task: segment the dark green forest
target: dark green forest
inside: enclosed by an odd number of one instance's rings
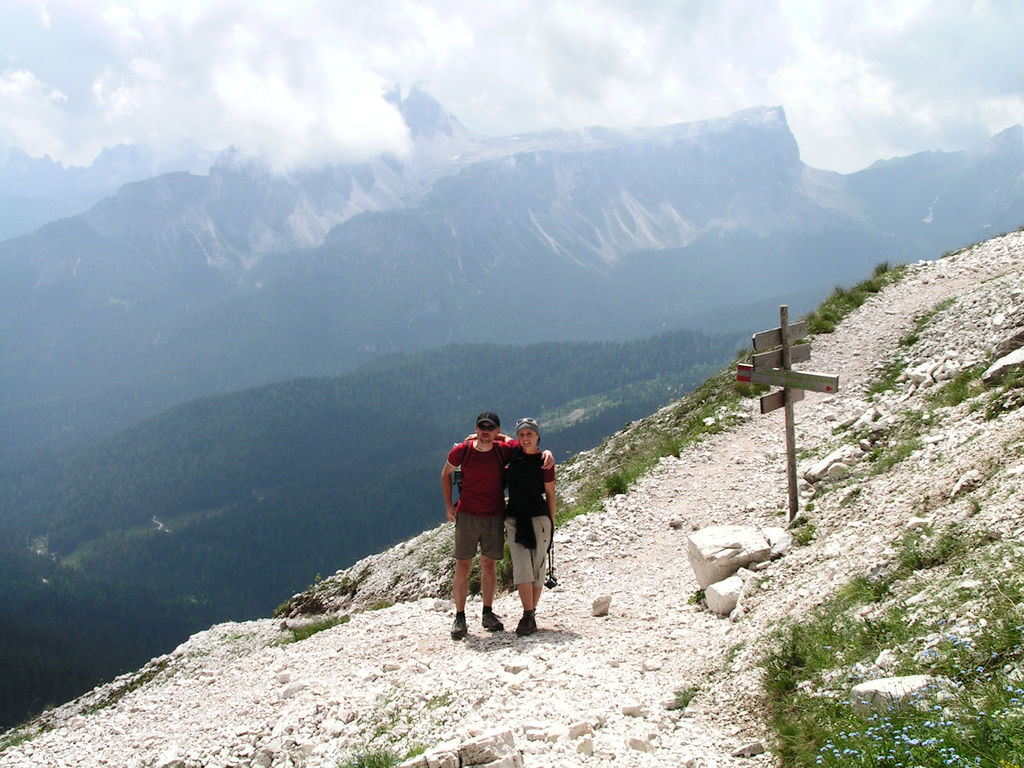
[[[438,474],[450,445],[470,432],[477,412],[496,410],[510,426],[519,415],[535,415],[545,427],[542,443],[560,458],[593,445],[628,422],[693,389],[731,358],[744,341],[734,336],[713,337],[691,332],[673,332],[643,341],[622,343],[546,343],[521,346],[457,345],[422,353],[384,357],[343,377],[297,380],[184,403],[73,455],[0,476],[0,727],[7,727],[171,649],[194,632],[220,621],[268,616],[278,604],[316,579],[443,521]]]

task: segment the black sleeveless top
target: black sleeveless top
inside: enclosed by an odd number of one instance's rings
[[[505,476],[507,483],[509,498],[507,509],[507,515],[518,517],[531,517],[549,515],[548,503],[544,497],[544,482],[543,457],[541,453],[527,454],[516,448],[506,467]]]

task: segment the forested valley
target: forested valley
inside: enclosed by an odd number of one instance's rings
[[[535,415],[543,426],[542,444],[562,460],[700,384],[745,344],[743,338],[678,331],[641,341],[618,343],[546,343],[521,346],[455,345],[427,352],[382,358],[342,377],[297,380],[187,402],[76,453],[0,473],[0,728],[9,726],[172,649],[192,633],[220,621],[268,616],[275,606],[312,581],[443,521],[438,475],[449,447],[471,431],[477,412],[497,410],[509,432],[517,416]]]

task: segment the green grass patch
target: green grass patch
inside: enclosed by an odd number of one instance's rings
[[[341,624],[345,624],[350,620],[349,616],[340,617],[336,616],[329,616],[322,619],[301,624],[294,627],[290,627],[286,630],[288,634],[285,638],[276,643],[278,645],[284,645],[302,641],[320,632]]]
[[[933,768],[958,767],[1004,768],[1020,764],[1024,751],[1024,685],[1018,672],[1024,659],[1022,600],[1024,596],[1024,552],[1010,544],[981,547],[981,540],[954,527],[938,535],[919,534],[902,540],[898,566],[886,580],[855,579],[805,619],[787,624],[774,635],[762,663],[771,721],[776,733],[777,763],[792,768],[870,766]],[[925,695],[904,708],[877,712],[866,718],[852,710],[849,690],[865,676],[928,674],[950,681],[945,697]],[[906,594],[927,583],[926,599],[915,604],[912,621],[899,594]],[[895,653],[896,667],[883,671],[872,666],[882,649]]]
[[[883,439],[878,441],[866,457],[871,466],[870,474],[882,474],[925,447],[921,436],[928,426],[925,415],[917,411],[906,411],[901,414],[900,422]]]
[[[16,747],[22,744],[30,742],[39,732],[20,731],[16,731],[11,733],[4,738],[0,740],[0,754],[10,748]]]
[[[910,347],[919,340],[920,336],[935,317],[950,308],[956,303],[956,299],[951,297],[940,302],[931,309],[916,318],[913,329],[898,340],[901,347]]]
[[[671,709],[680,710],[685,710],[690,703],[700,690],[699,686],[684,686],[674,692],[674,700]]]
[[[962,556],[977,543],[973,537],[963,533],[957,526],[952,526],[938,535],[930,535],[926,532],[920,531],[909,532],[905,534],[900,548],[898,561],[901,575],[918,571],[931,569],[948,562],[954,558]]]
[[[906,368],[907,364],[906,360],[900,356],[884,363],[877,378],[871,383],[868,389],[869,396],[897,389],[899,377],[901,376]]]
[[[1024,369],[1018,368],[1007,373],[1001,382],[988,393],[985,406],[986,410],[985,416],[987,420],[992,420],[1004,413],[1020,408],[1024,403]]]
[[[986,389],[980,378],[986,366],[976,366],[961,371],[952,379],[947,381],[929,393],[927,400],[932,407],[940,407],[945,406],[954,407],[983,394]]]
[[[392,768],[400,763],[400,757],[395,753],[386,749],[368,749],[357,752],[345,762],[339,764],[338,768]]]
[[[799,515],[789,524],[788,529],[796,544],[802,546],[807,546],[813,541],[816,530],[816,526],[805,516]]]
[[[844,318],[858,308],[871,296],[878,293],[886,286],[901,279],[905,272],[905,267],[891,268],[886,261],[876,266],[870,278],[849,289],[837,286],[829,297],[815,310],[807,315],[808,330],[813,334],[831,333]]]

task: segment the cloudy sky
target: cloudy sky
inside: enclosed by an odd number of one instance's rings
[[[401,151],[407,140],[400,120],[381,95],[390,84],[421,85],[473,132],[496,136],[554,127],[658,125],[717,117],[757,105],[783,105],[806,164],[849,173],[882,158],[933,149],[954,150],[977,147],[998,131],[1024,120],[1024,4],[1016,0],[441,0],[289,0],[0,0],[4,20],[0,72],[0,147],[14,146],[70,164],[88,164],[102,147],[139,141],[158,147],[191,138],[210,150],[233,146],[248,154],[265,155],[279,168],[362,157],[386,149]]]

